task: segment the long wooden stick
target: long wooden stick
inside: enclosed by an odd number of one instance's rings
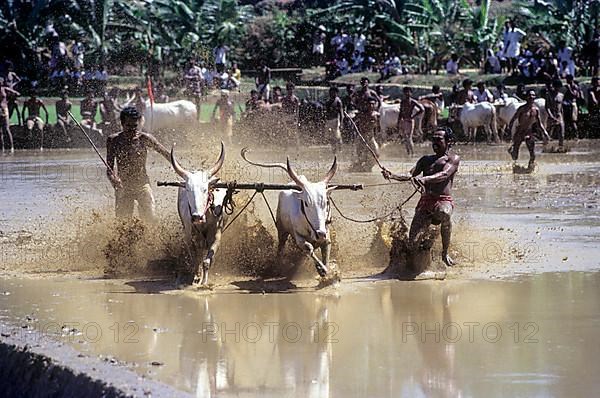
[[[347,117],[351,122],[356,131],[357,134],[363,143],[365,145],[372,155],[380,169],[384,170],[388,170],[380,163],[379,158],[375,151],[369,145],[366,140],[361,133],[353,119],[348,115],[346,111],[343,111],[345,117]]]
[[[301,191],[300,187],[296,185],[286,184],[253,183],[237,183],[217,182],[217,183],[210,185],[215,188],[227,188],[231,187],[235,189],[246,190],[256,190],[260,191],[265,190],[296,190]],[[335,190],[351,190],[355,191],[364,189],[363,184],[329,184],[328,187],[335,187]],[[184,187],[184,182],[172,182],[158,181],[156,186],[167,186]]]

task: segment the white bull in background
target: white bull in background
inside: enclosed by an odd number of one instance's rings
[[[500,131],[504,131],[516,113],[517,109],[525,104],[526,102],[513,97],[508,97],[505,101],[493,103],[497,107],[498,123],[498,127]],[[546,128],[548,116],[545,105],[545,98],[537,98],[534,103],[540,109],[540,118],[543,126]],[[511,137],[513,132],[510,132]],[[513,129],[516,127],[516,124]]]
[[[182,168],[175,158],[173,148],[171,152],[171,162],[174,170],[184,181],[178,192],[178,212],[184,231],[185,244],[192,263],[194,278],[193,284],[207,285],[208,275],[215,254],[220,244],[223,226],[226,218],[224,213],[223,204],[226,194],[226,189],[214,189],[211,185],[219,180],[215,176],[224,164],[225,150],[223,142],[221,142],[221,153],[215,165],[207,171],[199,171],[191,172]],[[202,268],[200,269],[200,258],[205,250],[206,254],[202,262]]]
[[[436,104],[428,100],[419,100],[418,102],[425,107],[425,112],[420,113],[415,119],[414,136],[416,140],[423,139],[423,129],[433,129],[437,127],[437,123],[440,111]],[[390,132],[397,131],[397,127],[400,105],[399,103],[387,103],[383,102],[379,110],[380,114],[379,122],[380,124],[380,130],[384,141],[389,141]]]
[[[167,129],[176,130],[189,130],[194,128],[198,122],[197,119],[197,110],[196,106],[193,102],[185,100],[181,100],[165,103],[155,103],[151,109],[150,105],[150,101],[146,99],[144,114],[145,121],[144,126],[147,131],[151,133]]]
[[[331,244],[330,235],[328,225],[331,216],[328,196],[328,192],[335,188],[327,186],[337,171],[337,160],[335,156],[332,166],[322,181],[315,183],[308,181],[304,175],[296,175],[287,158],[287,164],[277,163],[263,164],[252,162],[246,158],[247,147],[241,150],[242,159],[255,166],[270,168],[280,168],[286,171],[293,183],[302,188],[300,192],[292,190],[280,192],[276,217],[276,226],[278,233],[278,257],[281,259],[287,238],[291,235],[298,247],[314,260],[317,271],[321,277],[327,276]],[[320,247],[322,260],[318,258],[313,250]]]
[[[497,132],[497,118],[495,106],[487,101],[480,103],[466,103],[461,106],[453,105],[449,107],[449,113],[448,122],[451,123],[458,119],[469,142],[475,143],[475,138],[478,127],[483,127],[487,135],[487,141],[499,142],[499,138]]]

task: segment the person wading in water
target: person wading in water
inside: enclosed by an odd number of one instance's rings
[[[141,116],[135,107],[125,107],[120,114],[120,119],[123,131],[108,137],[107,142],[107,163],[111,167],[107,169],[107,175],[112,185],[115,189],[115,208],[117,218],[127,218],[133,216],[134,201],[138,202],[139,215],[142,220],[151,222],[155,220],[154,207],[154,200],[146,169],[147,149],[152,148],[170,162],[170,152],[152,135],[138,130]],[[117,169],[113,168],[116,159]]]
[[[437,225],[441,224],[442,250],[442,261],[448,266],[453,266],[454,262],[448,253],[451,237],[452,226],[451,217],[454,208],[454,204],[451,193],[454,177],[459,168],[460,157],[451,151],[451,147],[455,140],[452,131],[448,128],[439,128],[433,133],[432,144],[434,154],[421,157],[408,175],[396,175],[386,169],[382,170],[383,178],[406,182],[412,179],[414,183],[424,188],[416,208],[414,217],[411,224],[409,234],[409,248],[412,252],[416,251],[426,235],[431,224]]]

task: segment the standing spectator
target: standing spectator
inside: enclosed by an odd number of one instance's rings
[[[496,88],[496,91],[495,98],[505,103],[508,98],[508,94],[505,91],[505,86],[502,84],[498,84]]]
[[[588,92],[588,112],[592,117],[596,117],[600,116],[600,77],[593,77],[591,80],[591,85]]]
[[[516,71],[517,63],[520,52],[521,40],[527,35],[524,31],[516,27],[513,20],[507,20],[505,23],[505,28],[503,36],[505,56],[506,56],[508,65],[508,73]]]
[[[187,81],[187,86],[186,90],[188,97],[192,98],[197,108],[198,117],[200,117],[201,111],[201,103],[204,89],[205,85],[204,74],[202,70],[196,63],[194,60],[190,60],[190,66],[183,78]]]
[[[575,76],[575,63],[572,57],[572,49],[566,46],[566,42],[564,40],[560,40],[557,55],[559,66],[559,72],[560,76],[564,78],[567,75]]]
[[[290,115],[298,115],[299,108],[300,102],[299,98],[294,94],[295,86],[291,81],[286,84],[286,94],[281,100],[282,106],[282,110],[286,113]]]
[[[71,52],[73,56],[74,60],[73,64],[75,68],[79,69],[80,70],[84,68],[84,60],[85,50],[83,45],[80,41],[74,40],[74,42],[71,48]]]
[[[403,139],[408,155],[414,154],[414,147],[413,138],[415,119],[417,115],[424,113],[425,109],[421,104],[412,97],[412,88],[407,86],[403,88],[403,92],[404,96],[400,102],[399,117],[398,115],[397,126],[400,137]]]
[[[447,61],[446,66],[446,70],[447,74],[451,75],[455,75],[459,74],[459,62],[458,55],[454,53],[452,54],[451,55],[451,59]]]
[[[34,128],[39,132],[41,137],[40,150],[43,150],[44,127],[48,124],[49,115],[47,109],[41,99],[36,98],[36,93],[32,92],[29,100],[25,101],[22,111],[22,119],[26,124],[27,133],[29,138],[32,139]],[[40,117],[41,114],[40,109],[43,109],[45,113],[45,124]],[[26,109],[29,117],[25,118]]]
[[[354,73],[360,72],[363,70],[364,60],[363,54],[358,51],[355,51],[352,58],[352,64],[351,71]]]
[[[474,95],[478,103],[483,102],[490,102],[490,103],[494,102],[494,97],[491,92],[487,89],[485,83],[481,81],[477,83],[477,88],[474,92]]]
[[[214,123],[217,110],[219,110],[219,123],[222,136],[230,145],[233,143],[233,120],[235,116],[234,102],[230,98],[228,90],[221,90],[221,97],[216,103],[212,115],[211,119]]]
[[[313,61],[313,65],[319,66],[323,63],[324,59],[324,43],[326,38],[325,29],[324,25],[320,25],[314,33],[313,36],[313,45],[312,49]]]
[[[339,89],[334,86],[329,88],[329,97],[325,104],[325,110],[326,128],[330,144],[331,144],[334,155],[341,149],[342,141],[341,131],[340,129],[343,118],[343,105],[338,95]]]
[[[484,67],[484,73],[489,74],[496,74],[501,73],[501,66],[500,61],[496,55],[495,55],[491,49],[487,49],[487,56]]]
[[[337,67],[341,75],[344,75],[348,73],[349,71],[349,64],[345,57],[341,56],[338,60],[337,63]]]
[[[215,59],[215,63],[216,69],[218,73],[222,73],[225,69],[227,58],[227,54],[230,48],[222,44],[218,45],[213,51],[213,54]]]
[[[354,47],[354,51],[358,51],[359,54],[365,52],[366,42],[366,36],[362,33],[356,33],[354,36],[353,41]]]
[[[565,127],[568,131],[573,132],[575,137],[579,138],[577,123],[579,111],[578,110],[578,101],[583,100],[583,94],[581,89],[572,75],[566,75],[566,89],[563,102],[564,112],[564,119]]]
[[[82,117],[81,125],[85,127],[91,131],[101,134],[100,130],[96,126],[95,118],[97,114],[98,108],[98,104],[94,97],[94,91],[88,90],[85,97],[80,104],[80,113]]]
[[[330,40],[330,44],[332,48],[332,52],[336,55],[339,51],[343,51],[344,45],[344,43],[341,31],[338,29],[336,29],[335,34]]]
[[[11,153],[14,153],[14,149],[13,138],[10,129],[10,121],[8,105],[8,98],[10,94],[17,96],[21,94],[16,91],[5,85],[5,79],[0,77],[0,139],[3,153],[5,149],[4,142],[4,137],[5,133],[8,136],[10,144],[10,148]]]
[[[63,91],[62,98],[55,103],[55,107],[57,118],[57,125],[63,132],[66,142],[71,142],[71,137],[67,130],[71,124],[71,120],[68,114],[71,111],[72,105],[71,101],[69,100],[67,91]]]
[[[256,78],[256,85],[260,98],[264,98],[265,102],[269,102],[270,96],[270,91],[271,71],[265,62],[263,65]]]
[[[21,118],[21,114],[18,108],[18,100],[17,102],[18,95],[13,92],[13,91],[18,83],[21,82],[21,78],[13,71],[13,66],[12,62],[7,62],[7,74],[5,80],[5,86],[12,90],[7,92],[8,119],[12,117],[14,111],[16,111],[17,116],[18,126],[24,123]]]
[[[588,63],[588,67],[592,76],[597,76],[600,70],[600,31],[597,29],[595,29],[591,40],[586,45],[584,51],[585,58],[586,58]]]
[[[561,84],[560,80],[554,80],[549,87],[545,96],[546,104],[546,110],[548,114],[547,129],[550,136],[554,137],[558,134],[559,146],[563,147],[564,137],[564,129],[563,106],[564,96],[559,90],[562,84]]]
[[[477,102],[476,101],[472,88],[473,81],[469,79],[465,79],[463,82],[463,89],[457,92],[455,100],[457,105],[463,105],[468,102],[471,103]]]

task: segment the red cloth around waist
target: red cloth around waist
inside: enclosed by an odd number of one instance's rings
[[[416,211],[428,211],[433,212],[438,204],[445,202],[450,203],[454,209],[454,203],[452,197],[449,195],[435,195],[426,193],[421,195],[421,197],[416,207]]]

